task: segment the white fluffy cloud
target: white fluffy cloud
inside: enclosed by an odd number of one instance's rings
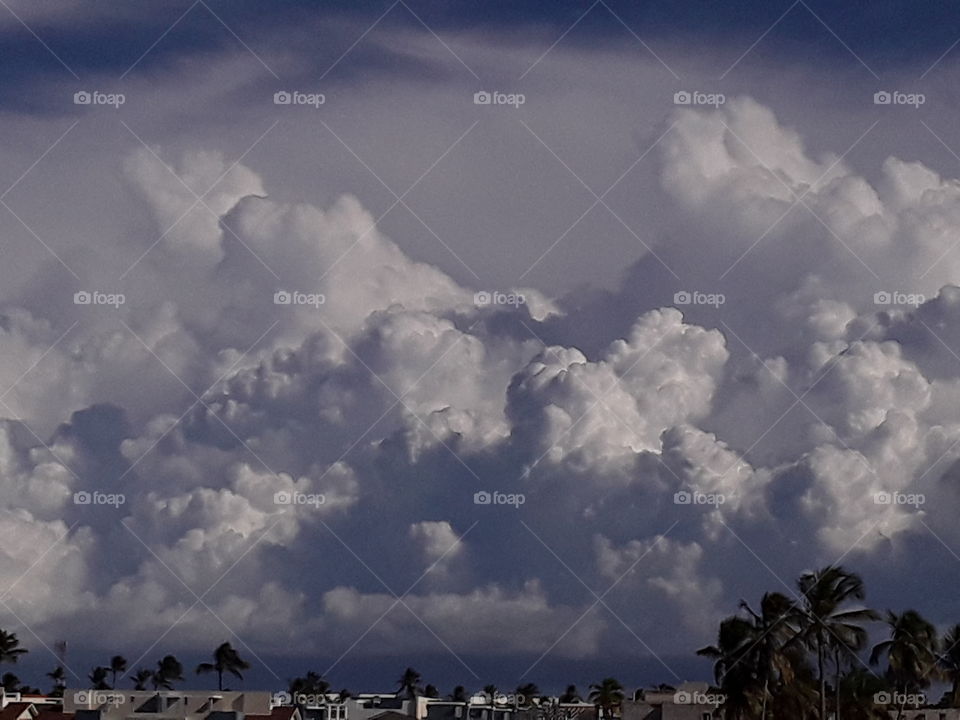
[[[570,594],[570,570],[591,587],[623,581],[608,603],[627,624],[647,619],[656,642],[672,642],[658,627],[682,628],[684,647],[706,639],[716,618],[737,602],[744,564],[732,552],[763,537],[762,556],[805,550],[805,562],[829,562],[852,549],[862,560],[931,526],[949,542],[960,538],[949,517],[955,499],[949,471],[960,457],[960,334],[957,323],[959,255],[951,250],[960,229],[960,185],[918,164],[889,158],[872,184],[834,154],[815,158],[768,108],[743,97],[716,111],[681,109],[660,153],[660,180],[675,215],[676,239],[658,250],[689,290],[725,292],[723,305],[669,307],[669,297],[640,304],[631,283],[647,277],[650,255],[628,274],[616,301],[632,319],[623,335],[611,331],[597,353],[575,339],[577,325],[604,328],[609,307],[568,305],[527,287],[521,306],[476,307],[474,291],[429,264],[412,259],[380,231],[359,199],[344,195],[323,208],[273,198],[255,170],[212,153],[187,153],[173,168],[196,194],[214,187],[204,206],[151,152],[134,152],[124,174],[153,223],[116,253],[140,262],[125,305],[111,313],[63,302],[3,301],[0,374],[11,418],[0,429],[0,575],[14,580],[9,599],[41,633],[81,625],[97,643],[96,609],[109,608],[111,645],[136,641],[147,629],[193,649],[221,636],[193,592],[232,630],[277,652],[305,653],[308,634],[341,651],[377,622],[359,653],[437,652],[437,635],[457,653],[538,654],[552,648],[563,657],[596,657],[618,632],[611,616],[587,611],[595,598]],[[524,493],[523,506],[475,505],[475,491]],[[876,305],[876,292],[924,293],[921,307]],[[74,504],[74,492],[123,493],[120,507]],[[923,508],[877,502],[877,494],[923,493]],[[302,292],[316,302],[276,304],[277,291]],[[399,593],[437,562],[402,605],[380,583]],[[675,505],[680,491],[714,499]],[[549,554],[531,532],[540,528]]]

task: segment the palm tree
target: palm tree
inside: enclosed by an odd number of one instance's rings
[[[41,690],[22,684],[18,676],[13,673],[8,673],[3,674],[0,678],[0,686],[4,692],[9,693],[32,694],[41,694]]]
[[[195,670],[197,675],[213,672],[217,672],[218,682],[218,690],[223,691],[223,673],[230,673],[242,681],[243,677],[240,671],[251,668],[249,663],[242,659],[229,642],[224,642],[213,652],[214,663],[200,663]]]
[[[422,694],[422,690],[419,685],[421,679],[421,675],[411,667],[407,667],[400,679],[398,680],[399,692],[406,695],[407,697],[414,698]]]
[[[341,703],[345,702],[353,697],[353,692],[346,688],[342,688],[338,693],[338,698]]]
[[[66,679],[64,669],[62,665],[58,665],[54,670],[46,674],[54,683],[52,690],[50,691],[50,695],[54,697],[62,697],[66,686]]]
[[[784,682],[783,677],[771,696],[768,710],[771,717],[779,719],[784,718],[791,720],[819,720],[818,685],[815,672],[809,662],[806,649],[797,641],[788,643],[781,651],[789,666],[788,682]],[[843,720],[848,720],[844,714]]]
[[[453,702],[466,703],[469,698],[466,689],[461,685],[457,685],[454,689],[450,697]]]
[[[726,698],[723,707],[724,716],[729,720],[739,720],[744,717],[756,715],[757,699],[762,691],[757,682],[755,644],[756,634],[753,622],[738,616],[731,616],[721,622],[716,645],[704,647],[697,651],[697,655],[713,659],[715,681]]]
[[[748,662],[755,672],[757,681],[762,686],[761,707],[761,719],[767,720],[767,708],[773,685],[777,683],[789,683],[793,681],[793,666],[785,649],[796,639],[800,632],[796,615],[796,606],[785,596],[779,593],[767,593],[762,597],[759,612],[754,611],[745,601],[741,601],[740,606],[749,613],[753,620],[753,635],[755,639],[750,639],[750,646],[743,650],[752,657],[743,657],[740,662]]]
[[[844,676],[841,682],[841,691],[840,695],[843,700],[840,706],[839,716],[846,720],[889,720],[889,715],[886,709],[875,702],[876,695],[888,689],[885,681],[863,667],[853,669]]]
[[[579,694],[575,685],[568,685],[565,691],[559,698],[559,702],[564,703],[569,703],[582,702],[582,699]]]
[[[960,707],[960,624],[956,624],[946,632],[942,642],[942,652],[939,658],[939,664],[943,677],[951,682],[951,688],[948,701],[950,707]]]
[[[624,698],[624,692],[623,687],[615,678],[605,678],[600,683],[591,685],[590,700],[596,706],[600,709],[602,718],[607,719],[614,717],[616,712],[620,707]]]
[[[158,661],[157,670],[153,672],[150,679],[156,691],[161,688],[169,690],[173,689],[172,681],[183,681],[183,665],[172,655],[167,655],[162,660]]]
[[[517,687],[515,691],[515,705],[529,707],[532,703],[534,699],[540,696],[540,688],[534,683],[527,683]]]
[[[134,683],[134,690],[141,691],[145,691],[147,688],[147,683],[152,681],[154,678],[154,672],[148,669],[142,668],[137,670],[135,674],[131,678]]]
[[[802,603],[803,641],[816,655],[819,687],[820,720],[827,720],[825,664],[828,652],[834,649],[837,641],[845,648],[860,648],[866,643],[866,632],[861,625],[865,622],[877,620],[878,616],[874,611],[866,609],[843,609],[851,601],[862,601],[865,597],[865,588],[860,576],[837,566],[829,566],[820,570],[806,573],[798,580]]]
[[[110,659],[109,670],[112,675],[112,680],[113,688],[116,688],[118,677],[118,675],[125,672],[127,668],[127,661],[122,655],[115,655]]]
[[[867,639],[866,631],[861,633],[856,633],[844,635],[838,634],[829,645],[833,656],[834,674],[834,686],[835,696],[834,707],[839,709],[842,705],[841,695],[843,682],[842,677],[844,665],[852,668],[855,661],[863,665],[863,661],[858,653],[866,647]]]
[[[109,670],[108,668],[102,666],[98,666],[93,669],[88,677],[92,685],[93,689],[100,690],[107,690],[111,688],[107,681]]]
[[[907,694],[916,693],[930,685],[930,675],[937,670],[937,654],[938,640],[934,626],[915,611],[908,610],[898,615],[888,610],[885,621],[890,630],[890,639],[881,642],[874,647],[870,657],[871,664],[878,664],[881,658],[885,657],[887,661],[887,678],[893,688],[902,695],[898,710],[897,720],[902,717]]]
[[[439,691],[433,684],[429,684],[424,688],[423,693],[424,697],[431,698],[439,698]]]
[[[330,685],[320,674],[313,671],[308,671],[304,677],[297,677],[290,683],[289,690],[290,694],[295,697],[299,695],[313,695],[317,696],[326,695],[330,690]]]
[[[5,693],[11,694],[19,692],[19,689],[21,685],[21,680],[14,674],[9,672],[3,674],[0,678],[0,685]]]
[[[0,663],[6,662],[15,664],[18,660],[20,656],[26,654],[29,650],[19,647],[20,643],[15,633],[9,633],[0,629]]]
[[[499,693],[497,686],[493,684],[489,684],[483,687],[483,691],[489,704],[493,705]]]

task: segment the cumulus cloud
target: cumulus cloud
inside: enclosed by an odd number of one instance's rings
[[[463,550],[460,539],[448,521],[421,521],[410,526],[410,537],[421,546],[425,560],[432,563],[438,563],[448,557],[454,558],[461,554]]]
[[[607,601],[619,619],[662,643],[703,644],[716,618],[742,595],[743,564],[730,553],[757,538],[779,538],[785,557],[824,564],[849,551],[865,561],[931,526],[948,541],[960,539],[949,518],[960,451],[960,370],[954,242],[959,185],[916,163],[889,158],[872,184],[835,153],[815,157],[769,108],[740,97],[719,110],[680,109],[659,157],[659,180],[675,214],[676,240],[656,249],[684,277],[679,289],[724,293],[723,304],[677,306],[641,284],[655,260],[645,255],[612,297],[631,321],[595,350],[573,339],[577,323],[604,331],[610,304],[576,304],[524,287],[526,302],[500,308],[476,304],[474,288],[401,251],[358,198],[344,194],[324,208],[275,197],[254,169],[208,152],[188,153],[167,169],[162,148],[134,152],[124,174],[152,221],[151,231],[117,253],[142,258],[127,303],[113,311],[11,298],[0,309],[6,419],[0,427],[0,574],[13,580],[50,547],[40,566],[10,588],[11,601],[41,633],[81,625],[97,643],[96,612],[108,609],[113,646],[154,630],[189,648],[204,647],[223,632],[206,614],[277,653],[308,653],[307,636],[343,651],[372,626],[358,653],[436,652],[439,638],[455,652],[595,657],[619,635],[613,616],[589,611],[595,596],[569,589],[620,584]],[[122,493],[119,506],[77,505],[75,492]],[[519,508],[473,500],[480,490],[525,495]],[[881,292],[924,295],[914,305],[877,301]],[[881,500],[911,491],[926,496],[922,507]],[[429,569],[422,584],[399,604],[394,597]]]

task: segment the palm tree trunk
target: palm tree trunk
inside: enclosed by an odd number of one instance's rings
[[[840,649],[836,647],[834,652],[835,656],[835,720],[840,720],[840,703],[841,699],[840,694],[841,657]]]
[[[818,639],[817,649],[818,661],[819,688],[820,720],[826,720],[826,706],[825,685],[824,662],[824,652],[822,639]]]
[[[221,670],[217,670],[218,678],[218,689],[221,693],[223,690],[223,686],[222,679],[223,675]]]
[[[764,682],[761,716],[762,720],[766,720],[767,712],[767,701],[769,682],[769,677],[765,677]]]

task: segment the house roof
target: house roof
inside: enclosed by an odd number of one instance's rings
[[[74,720],[74,713],[65,713],[60,710],[38,709],[39,711],[35,720]]]
[[[371,717],[369,720],[411,720],[410,716],[394,710],[387,710]]]
[[[299,720],[300,716],[298,708],[291,706],[280,706],[272,709],[270,715],[259,715],[249,714],[245,716],[247,720]]]
[[[27,702],[11,702],[0,711],[0,720],[17,720],[23,716],[25,712],[29,712],[31,716],[36,716],[36,710],[31,710],[34,704]]]

